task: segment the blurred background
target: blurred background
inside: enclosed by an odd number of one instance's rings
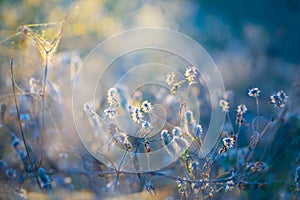
[[[16,35],[19,26],[30,24],[46,24],[43,28],[59,32],[61,24],[47,24],[64,20],[62,33],[53,62],[52,80],[59,86],[64,85],[62,91],[62,99],[71,102],[70,92],[73,86],[60,77],[74,78],[74,65],[78,66],[88,53],[100,42],[111,36],[132,28],[155,27],[163,27],[179,31],[191,37],[203,46],[219,68],[233,108],[240,103],[246,104],[250,110],[249,118],[256,114],[254,101],[247,96],[248,88],[258,87],[262,90],[261,97],[262,105],[268,105],[269,96],[280,90],[284,90],[290,97],[289,116],[299,116],[300,86],[299,80],[300,52],[300,0],[254,0],[250,2],[229,0],[225,1],[209,0],[147,0],[143,1],[93,0],[72,1],[68,0],[54,0],[50,1],[34,0],[13,1],[7,0],[0,0],[0,44],[1,96],[10,93],[11,89],[6,86],[10,84],[10,78],[8,61],[10,54],[10,42]],[[284,173],[292,179],[291,171],[295,168],[297,162],[293,155],[298,152],[296,143],[291,151],[286,150],[292,135],[288,135],[279,146],[276,151],[270,150],[272,154],[270,161],[275,168],[272,175]],[[271,117],[274,112],[271,106],[261,106],[261,114]],[[293,128],[296,123],[299,129],[299,119],[285,127],[280,127],[282,134]],[[287,194],[277,194],[272,196],[270,192],[261,193],[261,198],[271,195],[275,200]],[[71,117],[70,106],[66,105],[63,109],[65,119]],[[283,150],[288,153],[286,159],[275,158]],[[16,69],[16,78],[21,77],[26,68]],[[37,62],[41,62],[41,56],[32,52],[28,56],[34,57]],[[38,70],[43,74],[43,69],[34,64],[33,71]],[[75,131],[72,124],[68,124],[66,129]],[[1,156],[5,156],[4,145],[1,150]],[[284,170],[279,169],[278,164],[286,163],[281,166]],[[2,97],[3,102],[12,101]],[[16,49],[16,57],[20,55]],[[33,73],[28,72],[30,78]],[[272,192],[279,188],[273,188]],[[249,198],[254,197],[249,194]]]
[[[230,0],[225,2],[219,1],[150,1],[116,1],[112,0],[106,1],[61,1],[57,0],[44,2],[39,0],[9,1],[1,0],[1,19],[0,23],[2,39],[14,33],[19,25],[61,21],[70,12],[70,16],[67,20],[59,49],[61,51],[67,50],[80,51],[80,55],[84,55],[101,41],[108,37],[126,30],[139,27],[164,27],[177,30],[188,35],[203,45],[221,70],[227,88],[247,88],[254,85],[265,87],[272,85],[273,89],[288,89],[295,78],[296,69],[299,64],[300,38],[299,20],[300,16],[300,8],[299,1],[294,0],[280,1],[262,0],[249,3]]]

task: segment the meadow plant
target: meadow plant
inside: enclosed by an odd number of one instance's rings
[[[197,115],[194,107],[188,103],[188,96],[181,96],[182,89],[193,91],[200,88],[203,83],[201,72],[194,66],[183,67],[183,78],[177,77],[174,72],[158,75],[163,77],[168,88],[162,91],[163,99],[175,99],[172,106],[164,105],[163,109],[156,102],[157,91],[153,90],[144,91],[142,98],[125,95],[127,87],[116,84],[103,88],[106,94],[103,101],[95,102],[85,102],[82,106],[82,117],[88,119],[93,132],[90,141],[97,141],[99,146],[94,147],[109,164],[105,164],[93,157],[81,146],[78,138],[74,134],[74,125],[66,125],[60,113],[61,104],[67,104],[62,96],[58,83],[62,77],[49,78],[49,70],[54,62],[54,55],[59,44],[64,22],[35,25],[27,25],[20,27],[16,36],[22,39],[14,41],[15,45],[24,41],[35,47],[41,55],[42,71],[38,69],[23,77],[18,71],[22,63],[21,57],[15,64],[14,45],[9,59],[2,58],[2,68],[11,78],[11,85],[1,84],[1,139],[0,170],[1,198],[30,199],[31,193],[40,193],[55,198],[60,196],[60,189],[69,194],[86,190],[100,198],[144,192],[153,197],[176,199],[212,199],[232,196],[237,199],[252,195],[252,191],[264,190],[272,184],[296,198],[300,189],[300,167],[298,166],[290,176],[290,180],[281,180],[271,170],[275,161],[266,159],[268,152],[277,157],[268,150],[269,144],[278,139],[275,132],[280,132],[292,118],[286,114],[290,98],[281,90],[266,99],[258,87],[248,89],[248,96],[255,99],[256,111],[251,111],[252,106],[241,103],[234,109],[234,103],[220,97],[218,103],[220,111],[225,113],[226,121],[217,141],[207,155],[202,155],[203,144],[209,125]],[[152,153],[162,148],[174,162],[161,169],[144,171],[139,162],[139,154],[146,154],[149,168],[157,163],[150,159]],[[49,39],[37,33],[33,28],[53,26],[58,26],[56,35]],[[113,155],[109,154],[116,148],[122,149],[124,153],[117,165],[112,161]],[[78,62],[78,55],[73,59],[74,54],[67,54],[70,67]],[[266,113],[259,109],[269,106],[275,108],[275,115]],[[132,164],[137,172],[129,172],[125,169]],[[67,145],[60,147],[59,142],[69,140]],[[299,141],[299,127],[294,134]],[[200,101],[202,97],[199,92],[197,97]],[[107,147],[105,151],[98,151],[105,146]],[[235,115],[235,124],[231,121]],[[23,51],[31,50],[23,47]],[[75,78],[70,78],[71,84]],[[138,91],[129,91],[133,94]]]

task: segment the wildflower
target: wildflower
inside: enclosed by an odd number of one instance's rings
[[[251,170],[255,175],[256,173],[257,172],[261,172],[266,169],[267,166],[266,163],[260,161],[256,161],[258,162],[255,162],[251,168]]]
[[[151,123],[147,121],[142,121],[141,125],[142,127],[139,131],[141,137],[144,137],[151,132],[152,128]]]
[[[104,111],[106,118],[115,119],[117,114],[115,109],[109,108],[107,109],[104,110]]]
[[[196,135],[196,130],[197,132],[196,125],[196,121],[193,116],[193,112],[191,111],[187,111],[186,110],[185,115],[183,119],[184,123],[184,130],[186,134],[192,137]]]
[[[116,99],[115,98],[116,92],[117,94],[117,89],[113,87],[114,88],[110,88],[107,92],[107,100],[110,106],[113,107],[118,105],[118,103]]]
[[[84,112],[93,118],[95,118],[96,112],[94,107],[95,106],[89,103],[85,103],[83,106],[83,108]]]
[[[134,111],[133,110],[133,106],[132,105],[128,105],[127,110],[130,112]]]
[[[133,112],[131,116],[133,121],[137,123],[138,123],[142,120],[143,116],[143,115],[139,107],[136,107]]]
[[[248,94],[250,97],[254,97],[257,98],[260,94],[261,92],[258,87],[253,88],[249,89]]]
[[[172,72],[166,75],[166,82],[169,86],[173,85],[173,84],[175,81],[175,74],[176,73]]]
[[[173,142],[174,140],[173,146],[175,149],[175,150],[177,153],[182,151],[183,150],[188,148],[189,144],[187,140],[183,137],[182,136],[182,132],[180,128],[178,127],[174,127],[172,131],[173,137]]]
[[[200,137],[203,132],[203,129],[201,125],[199,124],[197,125],[196,126],[195,137]]]
[[[225,138],[221,141],[223,141],[223,147],[224,145],[227,149],[232,148],[234,147],[235,143],[235,138],[236,140],[235,136],[231,136],[226,138]]]
[[[178,90],[181,86],[181,84],[182,84],[186,81],[183,80],[172,84],[170,91],[172,95],[176,94]]]
[[[246,113],[247,109],[248,110],[246,106],[244,104],[240,104],[237,108],[236,120],[236,124],[240,126],[242,125],[247,126],[247,122],[246,121],[243,117],[243,114]]]
[[[191,111],[187,111],[185,112],[185,116],[184,121],[185,119],[185,124],[190,124],[195,123],[194,117],[193,116],[193,112]]]
[[[221,107],[223,112],[229,112],[229,107],[230,109],[229,105],[229,102],[226,100],[220,100],[219,105]]]
[[[284,107],[287,101],[287,98],[290,96],[288,96],[282,91],[278,91],[277,94],[271,96],[270,99],[271,97],[270,103],[274,105],[276,107],[280,108]]]
[[[235,184],[233,180],[228,181],[226,183],[225,190],[226,192],[230,191],[234,188]]]
[[[43,188],[50,188],[51,186],[51,181],[49,177],[46,173],[45,169],[41,167],[40,167],[38,171],[38,181],[42,189]]]
[[[177,138],[181,137],[181,129],[178,127],[174,127],[172,131],[172,133],[173,137]]]
[[[171,137],[168,131],[169,130],[162,130],[161,133],[161,140],[163,141],[163,145],[168,145],[171,141]]]
[[[223,146],[219,151],[219,155],[223,153],[224,152],[226,152],[229,148],[233,148],[235,144],[235,140],[236,140],[235,136],[232,136],[225,138],[221,141],[223,141]]]
[[[185,75],[185,76],[188,81],[189,85],[192,85],[196,83],[195,80],[195,79],[197,75],[196,67],[194,66],[187,68],[184,75]]]
[[[246,113],[247,109],[248,110],[246,106],[244,104],[240,104],[237,108],[237,112],[242,114]]]
[[[147,113],[153,109],[153,108],[150,102],[146,100],[147,101],[143,101],[141,105],[141,110],[145,113]]]
[[[144,130],[148,130],[152,127],[151,126],[150,122],[146,121],[145,120],[142,124],[142,129]]]

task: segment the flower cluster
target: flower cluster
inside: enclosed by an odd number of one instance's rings
[[[131,113],[131,117],[134,122],[140,124],[141,122],[143,128],[147,129],[151,127],[151,126],[150,122],[146,121],[143,120],[144,116],[144,114],[149,113],[153,110],[153,107],[151,103],[147,100],[146,100],[142,102],[140,107],[136,107],[133,109],[129,109]]]
[[[85,103],[83,106],[83,110],[86,114],[94,119],[96,118],[97,113],[96,113],[94,105],[93,105],[89,103]]]
[[[186,70],[184,74],[185,78],[185,80],[183,80],[177,81],[175,78],[175,74],[176,73],[172,72],[166,75],[166,81],[167,85],[171,86],[170,91],[170,92],[172,95],[176,94],[178,90],[181,86],[181,85],[187,81],[189,85],[193,85],[196,84],[196,79],[198,74],[197,69],[195,66],[190,67],[186,68]]]
[[[195,81],[195,77],[196,79],[198,72],[197,74],[197,70],[195,66],[194,66],[187,68],[184,75],[185,75],[187,82],[188,80],[189,85],[192,85],[196,83]]]
[[[235,136],[229,136],[231,137],[227,137],[222,140],[223,142],[223,144],[227,149],[232,148],[234,147],[236,140],[235,141]]]
[[[233,134],[232,136],[224,138],[223,138],[222,142],[223,140],[223,145],[221,149],[220,149],[218,154],[220,155],[221,154],[225,152],[229,149],[234,147],[235,146],[236,138]]]
[[[243,117],[243,113],[244,115],[248,109],[247,108],[244,104],[240,104],[237,108],[236,120],[236,124],[239,126],[244,125],[242,126],[247,126],[247,122],[246,121]]]
[[[115,144],[120,144],[124,145],[125,149],[129,149],[132,148],[132,145],[128,138],[128,136],[125,132],[118,128],[115,124],[111,123],[110,125],[109,123],[109,129],[110,133],[112,136],[111,141]]]
[[[163,145],[167,146],[171,141],[171,136],[169,132],[167,131],[169,130],[162,130],[161,133],[161,138]]]
[[[118,101],[116,99],[117,89],[113,87],[111,88],[107,91],[107,99],[108,103],[110,106],[111,107],[116,107],[114,106],[118,105]]]
[[[226,100],[220,100],[219,103],[220,108],[221,107],[223,112],[229,112],[229,107],[230,109],[229,102]]]
[[[248,94],[250,97],[254,97],[257,98],[260,94],[261,92],[258,87],[253,88],[249,89]]]
[[[277,93],[271,96],[270,97],[271,101],[270,99],[270,103],[274,105],[276,107],[281,108],[285,106],[287,102],[288,96],[282,91],[278,91]]]
[[[131,115],[133,121],[137,123],[140,123],[143,118],[143,115],[141,109],[139,107],[135,107]]]
[[[230,180],[226,182],[225,189],[226,192],[232,191],[233,187],[234,189],[235,184],[233,180]]]
[[[141,109],[144,113],[148,113],[149,112],[153,109],[152,105],[149,101],[145,100],[147,101],[143,101],[141,104]]]
[[[165,80],[168,85],[171,86],[175,83],[175,73],[173,72],[170,73],[166,75],[166,80]]]

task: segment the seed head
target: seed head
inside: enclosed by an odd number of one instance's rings
[[[247,105],[241,104],[237,107],[237,113],[243,114],[246,113],[247,109],[248,110],[246,106]]]
[[[260,94],[261,92],[258,87],[253,88],[249,89],[248,94],[250,97],[254,97],[257,98]]]
[[[276,107],[281,108],[285,106],[287,102],[287,98],[290,96],[288,96],[282,91],[278,91],[277,94],[270,96],[270,100],[271,98],[270,103],[272,104]]]
[[[111,107],[116,105],[114,104],[117,104],[117,102],[115,98],[115,97],[117,93],[117,89],[113,87],[111,88],[107,91],[107,100],[109,104]]]
[[[163,145],[168,145],[171,141],[171,137],[168,131],[169,130],[162,130],[161,135],[161,140],[162,138]]]
[[[219,105],[222,109],[223,112],[229,112],[229,107],[230,109],[229,102],[226,100],[220,100]]]
[[[150,112],[153,108],[150,102],[146,100],[147,101],[143,101],[141,105],[141,110],[145,113],[146,113]]]
[[[172,134],[174,138],[182,137],[181,136],[181,129],[178,127],[174,127],[172,131]]]
[[[136,107],[132,113],[131,118],[132,116],[132,120],[137,123],[138,123],[143,119],[143,115],[139,107]]]
[[[193,66],[188,68],[187,68],[184,75],[185,75],[186,78],[190,86],[191,85],[192,85],[196,83],[195,80],[196,76],[197,78],[197,74],[198,74],[195,66]]]
[[[223,139],[223,144],[227,149],[232,148],[234,147],[235,143],[235,136],[229,136],[231,137],[227,137]]]
[[[166,75],[166,80],[165,80],[168,85],[171,86],[172,86],[175,81],[175,73],[173,72],[170,73]]]

